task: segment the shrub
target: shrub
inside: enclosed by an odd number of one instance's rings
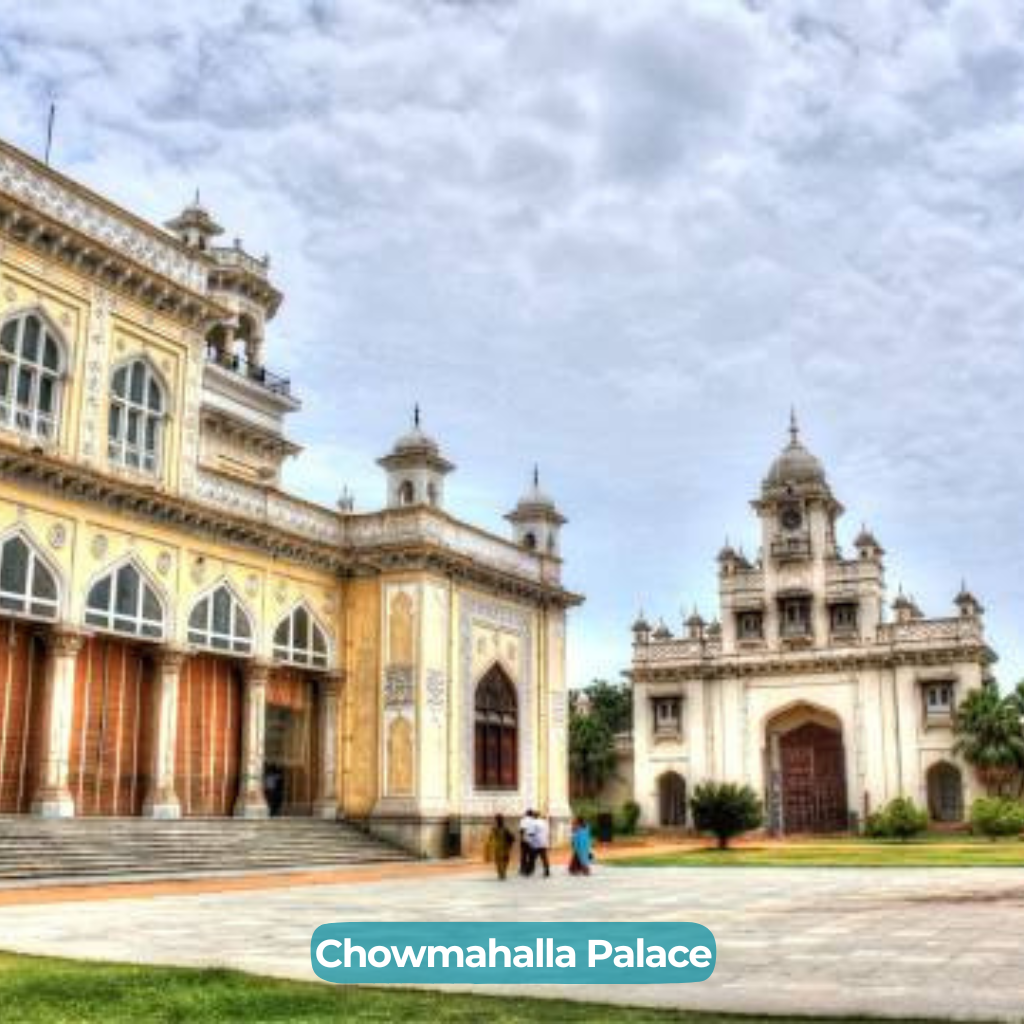
[[[928,816],[926,811],[917,807],[913,800],[907,797],[897,797],[891,801],[881,810],[868,815],[865,824],[865,834],[872,838],[893,838],[905,841],[912,837],[925,831],[928,826]]]
[[[615,831],[622,835],[632,835],[636,833],[641,811],[639,804],[631,800],[625,801],[615,816]]]
[[[725,849],[732,837],[760,826],[763,819],[763,811],[761,802],[749,786],[730,783],[708,783],[696,785],[690,802],[695,826],[698,830],[715,834],[719,849]]]
[[[971,808],[970,820],[972,832],[989,837],[994,840],[999,837],[1014,836],[1019,835],[1024,828],[1024,804],[1012,799],[1000,797],[987,797],[975,800]]]

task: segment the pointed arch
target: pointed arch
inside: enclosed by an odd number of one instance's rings
[[[500,789],[516,789],[518,785],[518,699],[514,683],[500,663],[495,662],[482,677],[476,687],[474,698],[475,730],[475,784],[477,789],[491,790]]]
[[[10,313],[0,322],[0,425],[41,440],[54,440],[58,433],[63,385],[67,370],[67,345],[63,335],[46,312],[38,305]]]
[[[93,581],[87,594],[84,622],[103,631],[155,640],[161,639],[165,636],[166,607],[159,591],[159,586],[135,558],[129,557],[116,564]]]
[[[276,662],[317,669],[326,669],[330,661],[330,645],[327,632],[305,601],[298,603],[278,624],[273,635],[273,657]]]
[[[222,580],[198,597],[189,614],[187,635],[189,643],[215,651],[246,656],[251,655],[255,648],[253,618],[233,587],[226,579]]]
[[[113,464],[154,474],[159,471],[162,452],[164,427],[168,415],[169,389],[163,377],[146,354],[137,354],[114,367],[111,374],[108,422],[108,458]]]
[[[0,537],[0,613],[48,621],[57,619],[61,603],[61,574],[26,530],[19,526]]]

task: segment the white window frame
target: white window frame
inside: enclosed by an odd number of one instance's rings
[[[166,609],[156,588],[142,569],[131,560],[116,566],[93,581],[87,592],[85,615],[85,624],[106,632],[150,640],[163,640],[165,633]],[[139,577],[134,610],[122,613],[117,610],[118,580],[121,573],[132,572]],[[93,595],[105,581],[109,584],[106,605],[102,606],[93,603]],[[151,595],[159,611],[159,619],[145,614],[145,607],[147,590]]]
[[[46,621],[57,620],[60,604],[60,587],[59,576],[40,554],[34,544],[19,531],[0,539],[0,615],[9,615]],[[19,542],[27,549],[25,588],[23,592],[10,591],[2,589],[2,568],[8,545]],[[49,578],[54,597],[40,597],[35,592],[39,574]]]
[[[252,655],[255,647],[254,627],[252,618],[231,587],[225,583],[221,583],[199,598],[193,606],[188,619],[187,636],[190,644],[223,654]],[[229,605],[229,632],[225,633],[214,628],[214,606],[217,595],[223,592],[227,594]],[[196,625],[194,621],[199,612],[204,612],[202,625]],[[244,622],[248,635],[239,630],[239,622]]]
[[[157,475],[161,468],[164,426],[167,415],[168,393],[161,377],[147,358],[139,356],[119,365],[111,374],[107,427],[108,437],[108,458],[111,464],[149,475]],[[140,365],[144,374],[141,401],[131,399],[131,377]],[[134,443],[128,439],[128,428],[133,416],[138,424],[137,438]],[[124,373],[125,394],[118,394],[116,389],[118,377]],[[152,386],[156,389],[159,405],[155,408],[149,403]],[[153,446],[149,447],[147,441],[150,425],[153,433]],[[118,425],[114,429],[110,422],[116,418]]]
[[[7,387],[0,390],[0,426],[43,441],[55,441],[58,434],[66,364],[66,349],[62,338],[50,325],[46,317],[32,309],[7,317],[0,326],[0,339],[14,326],[13,352],[7,350],[0,341],[0,362],[7,367]],[[31,361],[24,355],[24,342],[27,325],[31,322],[37,323],[39,332],[37,358]],[[52,383],[52,409],[45,412],[40,409],[40,394],[44,378]],[[22,405],[17,398],[19,379],[26,373],[30,379],[28,404]],[[56,367],[46,367],[44,360],[47,344],[52,344],[56,352]]]
[[[950,680],[939,680],[924,684],[924,699],[926,716],[930,718],[943,718],[952,716],[954,708],[954,682]],[[933,694],[939,695],[939,700],[932,701]]]
[[[273,660],[278,663],[319,670],[325,670],[329,667],[331,650],[330,643],[326,630],[322,627],[310,608],[305,604],[299,604],[280,620],[274,630],[272,648]],[[300,611],[308,615],[309,623],[308,644],[304,647],[297,646],[295,642],[295,620]],[[323,650],[317,652],[314,640],[314,636],[320,636]],[[283,629],[285,640],[279,640]]]

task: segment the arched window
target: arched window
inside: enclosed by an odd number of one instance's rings
[[[314,619],[306,607],[300,605],[278,625],[273,638],[273,654],[276,661],[302,666],[317,668],[326,668],[328,661],[328,646],[325,632]]]
[[[248,655],[253,652],[253,634],[252,625],[248,615],[230,588],[222,584],[211,593],[197,602],[190,615],[188,625],[188,639],[190,643],[220,651]]]
[[[64,371],[64,357],[62,345],[40,316],[34,313],[23,313],[7,321],[0,331],[0,424],[40,439],[51,439],[57,435],[61,379]]]
[[[129,562],[97,581],[88,593],[85,619],[86,623],[112,632],[149,638],[161,638],[163,634],[164,612],[156,592],[135,565]]]
[[[529,550],[535,550],[537,547],[537,539],[535,534],[531,532],[528,532],[523,535],[523,546]]]
[[[403,506],[408,506],[413,504],[415,499],[415,492],[413,483],[407,480],[402,482],[399,488],[399,504]]]
[[[496,665],[490,669],[477,686],[475,698],[475,784],[477,789],[516,789],[518,782],[517,698],[514,685],[502,669]]]
[[[165,400],[163,390],[154,370],[145,359],[137,359],[115,370],[112,378],[108,428],[108,456],[113,463],[154,474],[159,467],[162,428],[165,414]]]
[[[55,576],[43,562],[34,549],[20,536],[15,535],[7,539],[0,548],[0,611],[47,619],[55,619],[58,611],[58,594]]]

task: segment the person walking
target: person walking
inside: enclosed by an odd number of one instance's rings
[[[569,873],[575,875],[580,874],[589,875],[592,856],[591,834],[588,824],[580,817],[576,817],[573,822],[571,840],[572,855],[569,866]]]
[[[494,823],[488,835],[486,853],[487,859],[493,860],[499,880],[505,880],[515,838],[513,834],[506,825],[503,815],[499,813],[495,815]]]
[[[530,836],[531,852],[531,874],[538,859],[544,865],[544,877],[550,877],[550,867],[548,855],[549,839],[549,825],[547,819],[535,814],[533,820],[533,825]]]
[[[529,876],[533,869],[532,846],[532,833],[534,825],[534,813],[533,809],[527,809],[519,822],[520,858],[519,873],[523,876]]]

